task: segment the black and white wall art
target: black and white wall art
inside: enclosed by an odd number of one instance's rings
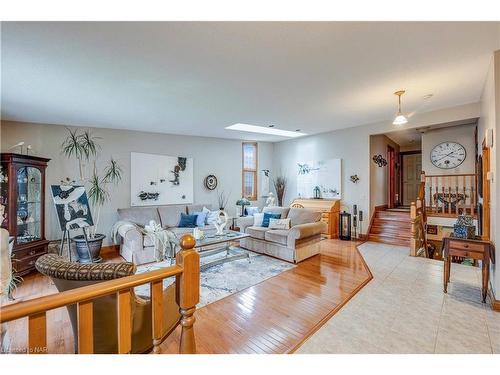
[[[194,188],[193,169],[193,159],[180,156],[173,156],[131,152],[131,206],[167,205],[168,204],[189,204],[193,203]]]
[[[76,229],[88,227],[94,225],[92,218],[85,187],[81,186],[63,185],[51,185],[51,189],[54,203],[56,210],[61,230],[63,231],[71,229]]]
[[[297,195],[301,198],[313,198],[316,187],[319,189],[319,197],[324,199],[341,198],[341,159],[328,159],[330,160],[310,161],[306,161],[297,163]]]

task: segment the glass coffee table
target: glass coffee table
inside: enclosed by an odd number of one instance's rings
[[[201,270],[220,264],[246,258],[250,263],[250,254],[246,251],[238,251],[239,249],[231,245],[232,242],[237,241],[243,238],[249,237],[249,235],[245,233],[229,230],[225,230],[223,235],[216,235],[215,231],[205,231],[205,237],[196,241],[195,249],[200,253],[200,258],[204,258],[226,252],[225,256],[199,265]]]

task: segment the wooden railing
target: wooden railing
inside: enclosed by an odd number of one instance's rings
[[[471,174],[435,175],[426,175],[422,171],[422,179],[425,183],[425,193],[428,204],[425,209],[430,215],[437,216],[455,217],[461,214],[466,214],[474,216],[476,214],[477,194],[477,174]]]
[[[93,353],[93,300],[115,293],[117,297],[117,311],[118,353],[130,353],[131,349],[132,326],[131,307],[132,289],[137,286],[149,283],[151,287],[153,352],[159,354],[163,330],[163,279],[176,276],[176,298],[181,316],[181,334],[179,352],[191,354],[196,353],[194,330],[195,319],[193,315],[199,299],[199,272],[200,268],[199,255],[194,249],[195,241],[191,235],[184,235],[180,241],[181,250],[176,257],[176,265],[158,270],[107,281],[2,307],[0,317],[0,324],[22,318],[28,318],[28,353],[47,353],[47,335],[46,312],[58,308],[76,304],[77,308],[78,332],[77,336],[79,353]]]
[[[410,211],[411,225],[410,255],[415,256],[424,255],[428,258],[428,252],[426,232],[427,222],[426,202],[425,185],[425,174],[422,174],[417,200],[411,203]]]

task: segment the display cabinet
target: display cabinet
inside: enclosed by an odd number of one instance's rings
[[[14,241],[12,257],[12,265],[16,275],[24,275],[34,270],[37,258],[47,252],[49,241],[45,239],[44,227],[45,221],[45,172],[49,159],[34,156],[11,153],[1,153],[0,202],[4,207],[4,215],[0,218],[2,227],[7,229],[10,235],[14,237]]]

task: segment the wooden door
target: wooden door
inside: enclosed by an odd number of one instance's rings
[[[395,171],[396,167],[395,162],[396,162],[395,157],[395,151],[393,147],[387,146],[388,173],[388,208],[394,208],[396,203],[395,192],[396,194],[396,176]]]
[[[490,239],[490,182],[487,178],[487,175],[490,170],[490,149],[486,147],[483,141],[482,150],[482,187],[483,207],[482,230],[482,235],[483,239],[488,240]]]
[[[420,182],[422,166],[421,158],[421,154],[409,154],[402,156],[402,201],[404,206],[410,206],[412,202],[416,201],[418,194]]]

